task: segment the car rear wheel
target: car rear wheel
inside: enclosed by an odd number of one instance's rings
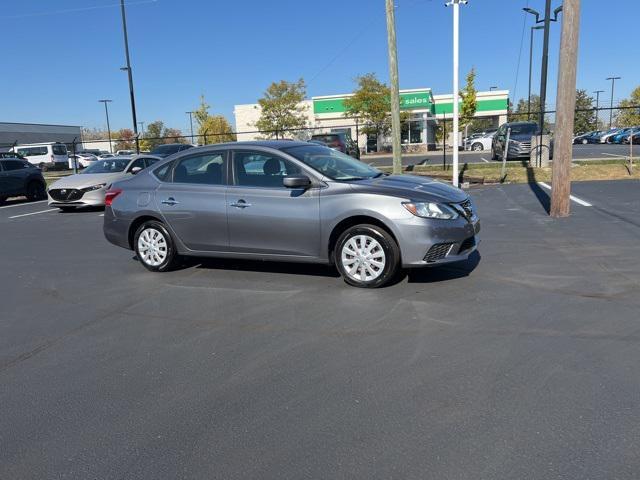
[[[39,182],[32,182],[28,184],[27,189],[26,195],[28,200],[31,201],[41,200],[46,198],[46,191],[44,185]]]
[[[588,144],[588,140],[586,139],[582,139],[582,144]]]
[[[151,271],[158,272],[170,271],[177,263],[177,256],[175,246],[171,236],[162,223],[152,220],[144,223],[137,229],[134,239],[134,246],[138,259],[144,267]]]
[[[480,143],[477,142],[473,144],[472,145],[471,149],[474,151],[482,151],[483,149],[483,145]]]
[[[400,270],[400,251],[396,242],[390,234],[383,229],[374,225],[362,224],[351,227],[341,234],[337,241],[334,253],[336,266],[346,283],[360,288],[376,288],[386,285],[396,277]]]

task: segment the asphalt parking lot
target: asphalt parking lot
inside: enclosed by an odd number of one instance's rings
[[[607,144],[589,144],[585,145],[573,145],[573,160],[615,159],[628,158],[630,149],[629,145]],[[452,153],[449,149],[444,157],[442,151],[435,151],[424,154],[404,154],[402,160],[403,166],[418,165],[442,165],[444,160],[448,164],[452,164]],[[462,163],[491,163],[491,151],[473,152],[469,151],[460,152],[459,161]],[[375,166],[389,166],[393,163],[391,154],[371,155],[363,156],[362,161]],[[638,155],[639,149],[634,146],[634,155]]]
[[[479,252],[464,264],[414,272],[396,286],[370,291],[348,287],[328,267],[212,260],[167,274],[150,274],[128,252],[108,244],[102,237],[100,210],[61,214],[42,203],[8,205],[0,208],[2,278],[0,288],[0,478],[255,479],[347,478],[450,479],[636,479],[640,470],[640,377],[637,372],[640,361],[640,185],[639,181],[574,183],[573,194],[591,207],[572,202],[572,217],[557,221],[546,216],[547,190],[539,185],[508,185],[473,189],[483,227]]]

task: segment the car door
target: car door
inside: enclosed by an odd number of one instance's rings
[[[27,176],[30,174],[24,162],[20,160],[13,160],[10,159],[2,161],[2,173],[0,174],[2,177],[2,195],[17,195],[25,193],[26,186],[25,185]]]
[[[291,189],[283,186],[283,176],[298,173],[304,173],[297,164],[271,152],[244,150],[233,150],[232,159],[232,182],[227,191],[227,205],[230,249],[235,252],[244,253],[316,257],[320,254],[319,188],[315,187]]]
[[[173,231],[187,248],[196,251],[228,251],[227,209],[226,205],[227,151],[204,152],[182,157],[173,162],[171,170],[156,191],[156,200],[158,208]]]

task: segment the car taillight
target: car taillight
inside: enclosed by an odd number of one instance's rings
[[[53,154],[51,154],[50,157],[51,161],[54,162],[55,158]]]
[[[106,191],[105,196],[105,206],[111,206],[113,201],[117,196],[121,194],[123,190],[118,188],[114,188]]]

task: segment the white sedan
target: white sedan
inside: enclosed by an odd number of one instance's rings
[[[481,137],[475,138],[468,143],[467,149],[473,151],[478,151],[489,150],[491,149],[492,141],[495,132],[488,134]]]

